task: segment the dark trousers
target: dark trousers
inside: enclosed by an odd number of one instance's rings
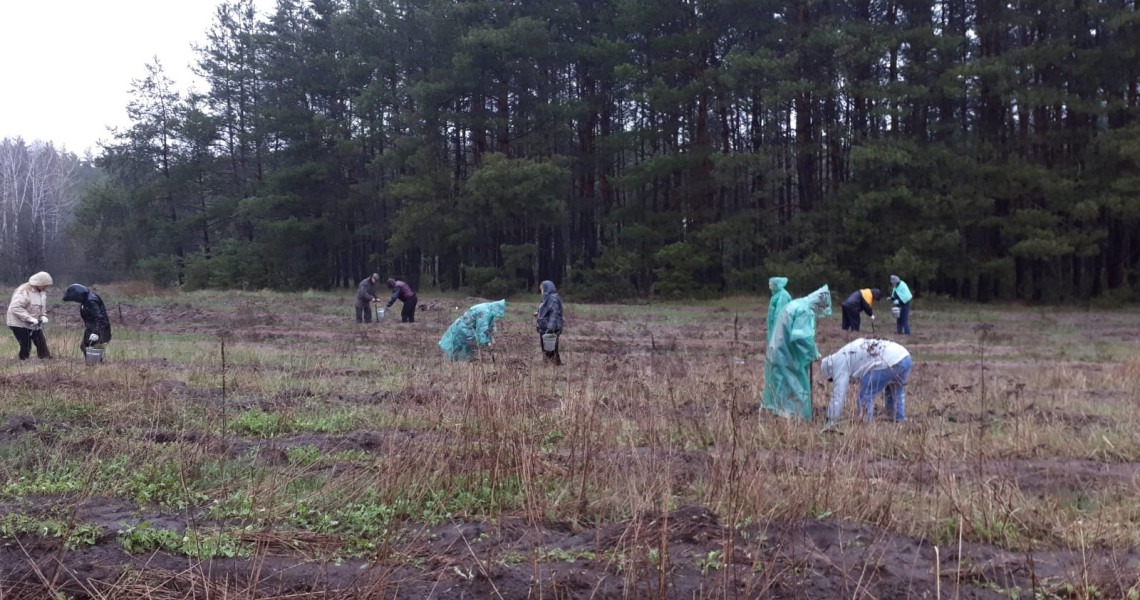
[[[413,296],[403,302],[403,307],[401,313],[401,319],[403,323],[415,323],[415,312],[418,301],[417,296]]]
[[[36,330],[20,327],[10,327],[19,344],[19,360],[25,360],[29,358],[32,344],[36,347],[38,359],[48,359],[52,358],[45,338],[42,330]]]
[[[372,307],[371,303],[364,303],[362,304],[358,302],[355,307],[356,313],[356,323],[372,323]]]
[[[860,312],[860,308],[853,308],[846,306],[842,306],[842,329],[844,330],[859,331],[861,322]]]
[[[562,365],[558,347],[560,340],[560,332],[550,331],[549,333],[559,334],[559,338],[556,342],[554,351],[550,352],[546,351],[542,343],[542,334],[540,334],[540,348],[543,352],[547,361],[548,361],[555,365]]]
[[[909,322],[910,307],[910,302],[900,304],[900,315],[897,321],[897,333],[900,334],[910,335],[911,333]]]

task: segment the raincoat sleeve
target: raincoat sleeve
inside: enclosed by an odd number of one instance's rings
[[[479,345],[486,345],[493,342],[494,323],[495,317],[488,311],[482,311],[477,317],[475,328],[475,332],[476,340]]]
[[[399,297],[401,290],[398,285],[393,291],[388,302],[386,306],[389,307],[393,306]]]
[[[808,310],[802,310],[790,315],[792,319],[788,336],[788,344],[792,355],[801,365],[806,366],[821,356],[815,343],[816,327],[815,315]]]
[[[109,341],[110,333],[110,322],[104,304],[101,299],[95,298],[90,303],[91,305],[89,309],[92,317],[92,324],[91,328],[96,334],[100,336],[101,341]]]

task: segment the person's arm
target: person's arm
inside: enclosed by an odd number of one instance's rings
[[[817,360],[821,357],[815,342],[815,324],[810,315],[804,314],[792,315],[791,330],[789,334],[788,343],[792,351],[792,356],[803,357],[811,361]]]
[[[493,342],[493,330],[494,316],[486,312],[477,317],[475,328],[476,339],[479,345],[487,345]]]
[[[32,315],[28,310],[30,303],[30,298],[27,292],[23,292],[17,291],[12,297],[9,311],[11,312],[22,321],[29,324],[38,324],[38,319]]]
[[[100,301],[91,303],[91,310],[94,323],[96,326],[94,329],[99,332],[109,330],[110,326],[109,319],[104,304]]]
[[[873,313],[873,308],[870,303],[867,303],[865,299],[862,301],[863,305],[863,309],[866,313],[868,315],[873,318],[874,314]]]
[[[536,323],[536,328],[540,334],[545,334],[548,326],[550,313],[552,312],[551,303],[548,298],[544,298],[539,307],[537,312]]]
[[[846,357],[841,355],[835,358],[835,371],[833,374],[833,388],[827,411],[828,424],[833,424],[838,421],[841,417],[848,389],[850,377],[846,362]]]
[[[400,290],[399,286],[396,286],[392,293],[390,298],[387,303],[386,307],[391,308],[397,300],[399,296]]]

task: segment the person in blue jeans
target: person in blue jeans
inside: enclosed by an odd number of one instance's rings
[[[911,306],[911,301],[913,297],[908,285],[896,275],[891,275],[890,280],[893,286],[891,297],[895,306],[900,307],[900,313],[897,322],[897,333],[901,335],[910,335],[911,333],[909,322],[909,317]]]
[[[834,383],[827,413],[827,429],[835,427],[841,416],[850,381],[859,381],[858,406],[859,416],[869,422],[873,419],[875,397],[884,393],[887,413],[896,423],[905,420],[905,389],[912,367],[912,362],[909,352],[901,345],[887,340],[858,338],[822,360],[821,370],[826,379]]]

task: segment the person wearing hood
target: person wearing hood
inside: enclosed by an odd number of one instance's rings
[[[477,348],[489,345],[494,342],[495,320],[505,317],[506,300],[482,303],[471,307],[448,328],[438,344],[441,349],[451,360],[465,362],[472,360]]]
[[[85,327],[81,341],[81,351],[91,346],[101,348],[110,341],[112,336],[110,322],[104,304],[99,295],[87,287],[80,284],[72,284],[65,291],[62,300],[66,302],[75,302],[80,304],[80,315],[84,323]]]
[[[858,406],[859,416],[869,422],[873,419],[874,400],[880,393],[884,394],[886,410],[890,418],[897,422],[905,420],[905,389],[912,367],[912,361],[908,350],[900,344],[886,340],[859,338],[847,344],[834,354],[824,358],[821,364],[821,372],[833,386],[827,413],[828,417],[827,428],[833,428],[840,419],[850,381],[859,381]]]
[[[371,323],[372,319],[372,314],[371,303],[377,302],[375,286],[379,278],[378,274],[374,273],[360,282],[358,285],[358,289],[355,301],[356,323]]]
[[[783,309],[791,300],[789,292],[785,289],[789,279],[785,277],[771,277],[769,280],[769,289],[772,294],[769,305],[767,320],[767,343],[771,344],[775,324],[780,313]]]
[[[560,336],[563,326],[563,309],[560,297],[553,282],[548,280],[541,283],[542,300],[537,311],[534,315],[536,319],[536,328],[540,337],[540,343],[547,360],[556,365],[561,365],[557,336],[553,351],[546,351],[543,341],[543,336],[550,334]]]
[[[789,302],[779,315],[765,357],[765,385],[762,395],[762,408],[769,410],[782,417],[796,417],[810,421],[812,416],[811,364],[821,356],[815,342],[817,318],[831,314],[831,296],[828,286],[824,285],[807,296]]]
[[[393,291],[391,296],[382,314],[398,300],[402,301],[401,322],[406,323],[414,323],[415,312],[418,301],[416,293],[406,282],[389,278],[386,282],[387,287]]]
[[[897,320],[897,334],[910,335],[911,333],[909,322],[909,317],[911,306],[911,301],[913,296],[907,284],[896,275],[891,275],[890,280],[893,286],[891,298],[895,306],[898,306],[900,310]]]
[[[27,283],[21,285],[14,292],[9,303],[6,316],[6,322],[19,343],[19,360],[29,359],[31,346],[35,345],[39,359],[52,359],[41,327],[49,322],[47,315],[45,290],[54,284],[49,273],[39,272],[30,277]]]
[[[865,312],[874,321],[873,301],[880,299],[881,291],[877,288],[865,288],[854,292],[841,304],[842,314],[842,330],[859,331],[861,322],[860,312]]]

